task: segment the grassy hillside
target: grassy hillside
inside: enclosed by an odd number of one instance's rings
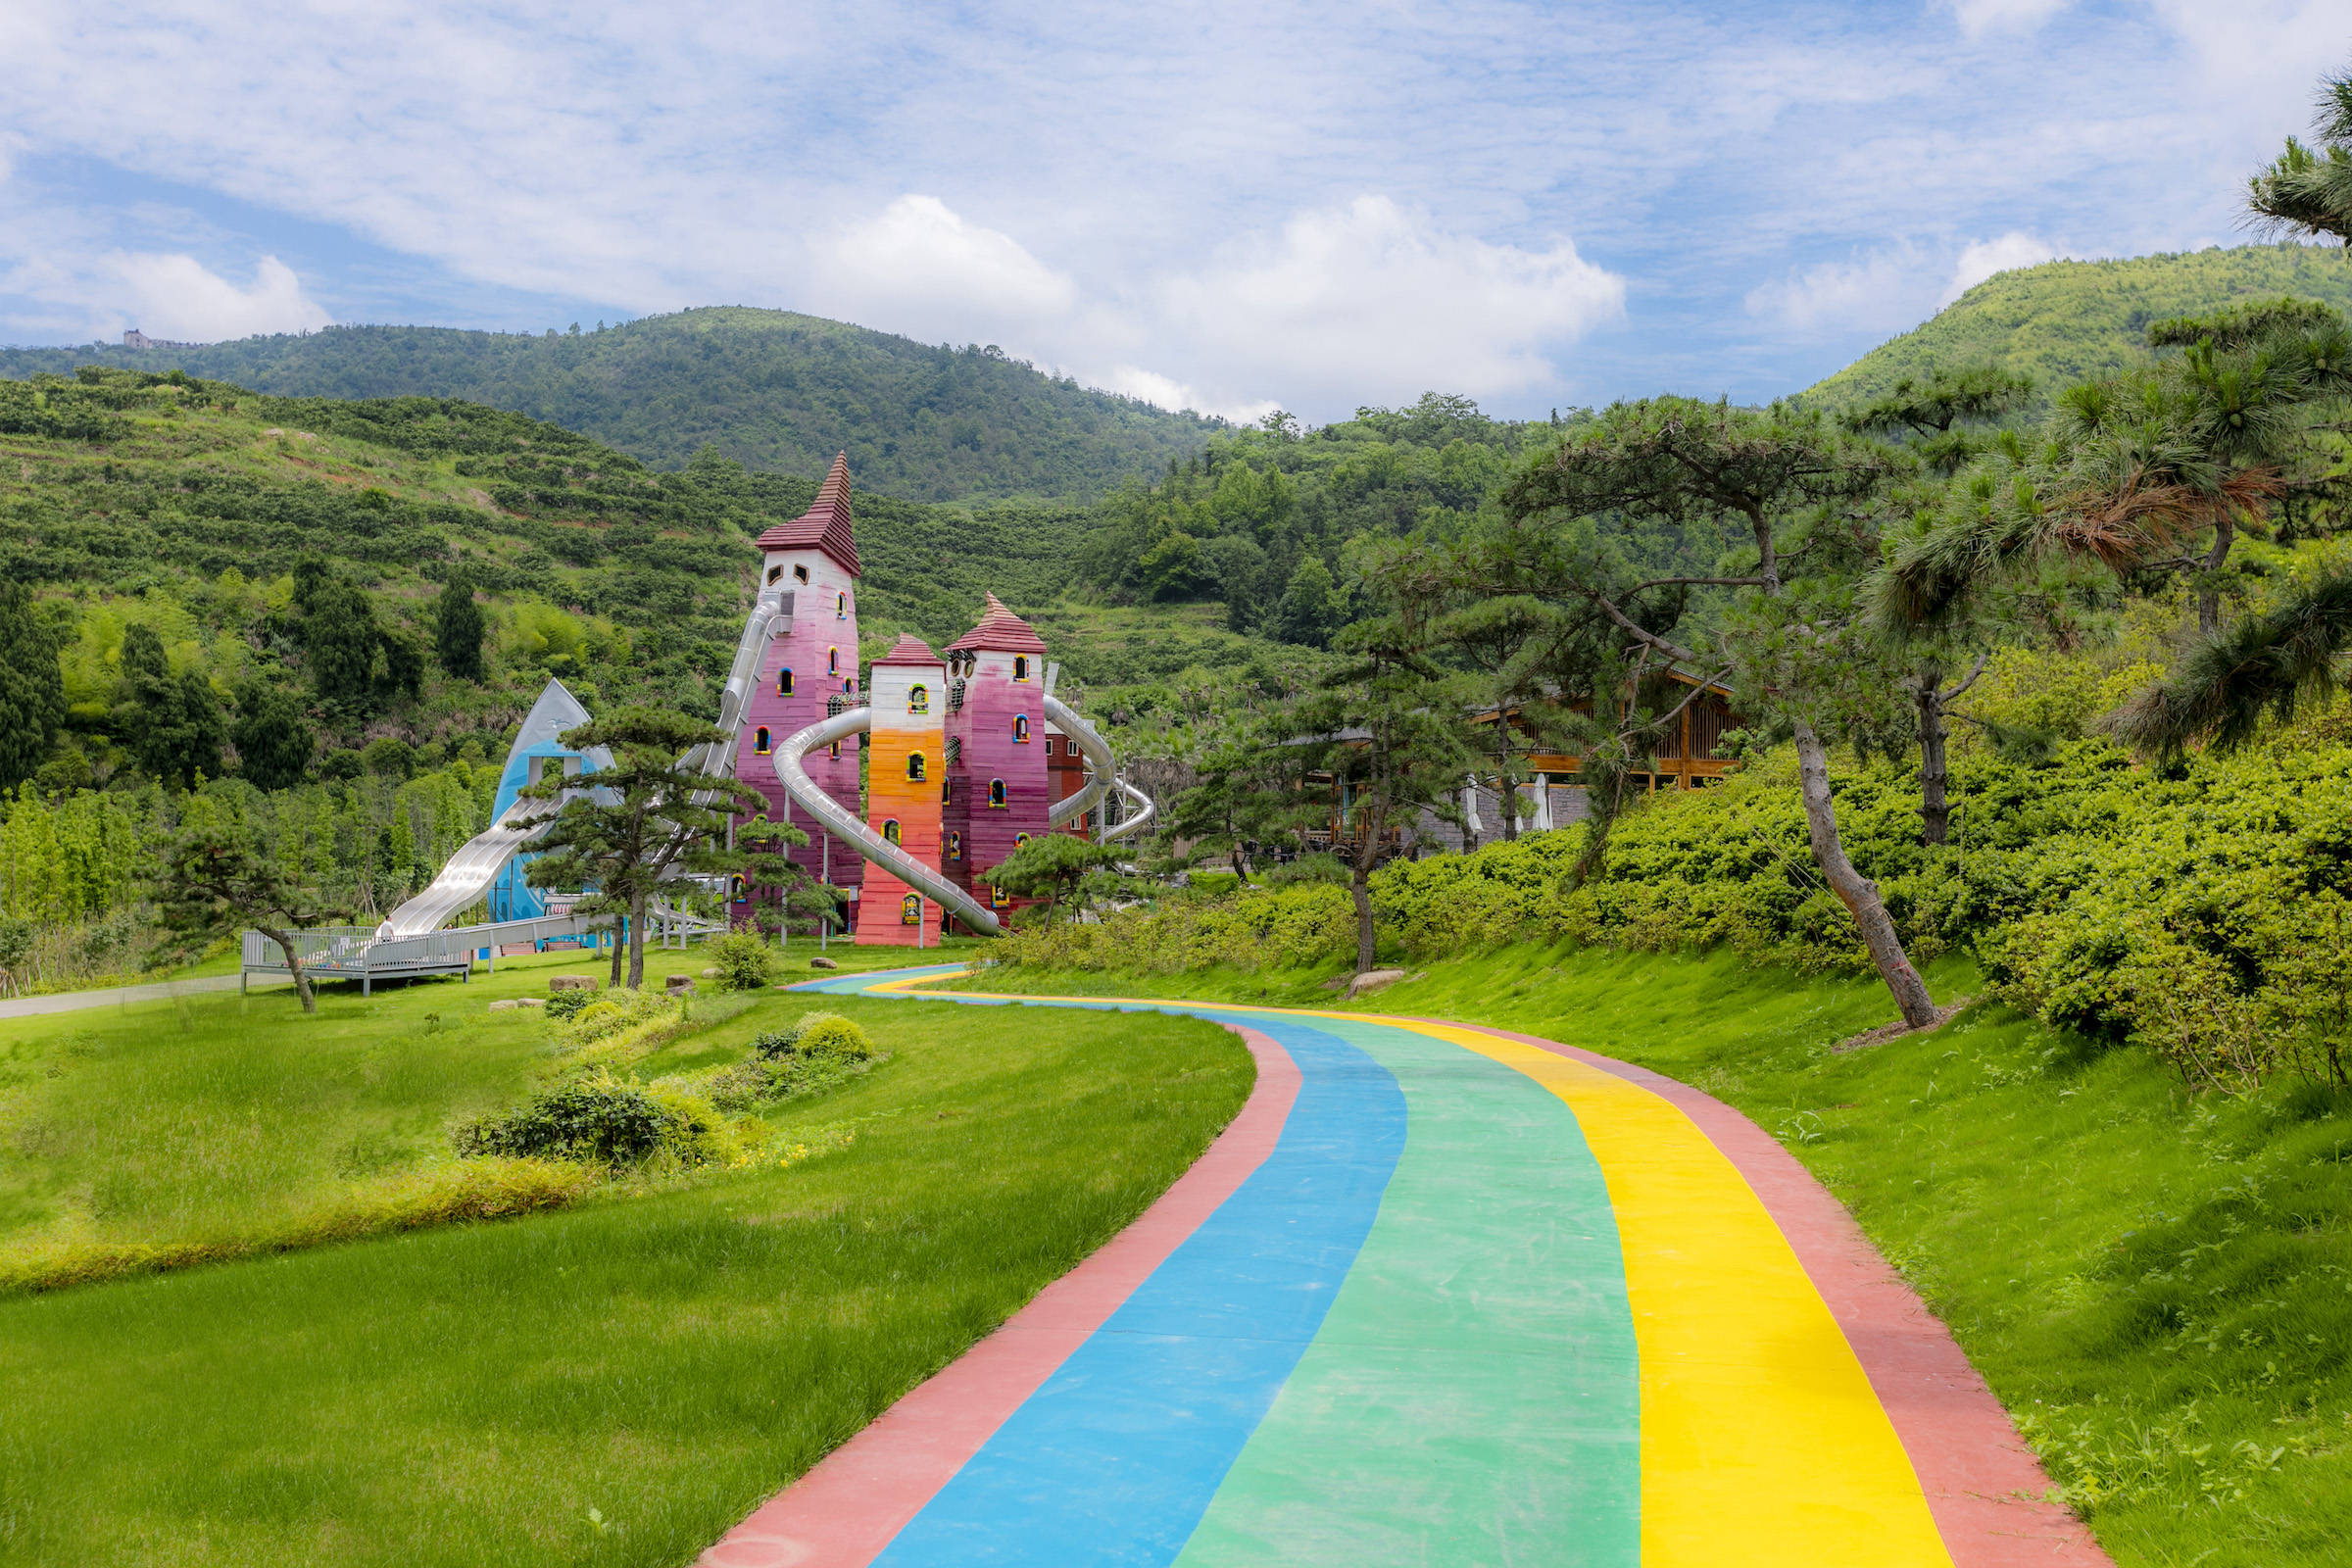
[[[1218,421],[1172,413],[1046,375],[990,348],[935,346],[820,318],[750,308],[711,308],[642,319],[608,329],[540,336],[415,326],[353,326],[172,350],[131,350],[112,345],[0,350],[0,377],[69,372],[85,364],[217,378],[285,397],[362,399],[420,396],[468,399],[586,432],[657,468],[679,469],[707,448],[759,471],[821,472],[836,451],[847,450],[861,488],[918,501],[1093,496],[1198,452]]]
[[[1808,390],[1807,398],[1835,406],[1882,396],[1899,379],[1941,366],[1990,361],[2034,374],[2043,399],[2072,381],[2114,372],[2146,352],[2142,334],[2150,321],[2257,298],[2295,294],[2352,310],[2352,261],[2338,251],[2283,243],[2094,262],[2060,261],[1998,274],[1974,288],[1922,326],[1896,337]]]

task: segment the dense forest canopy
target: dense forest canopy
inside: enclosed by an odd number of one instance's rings
[[[1809,389],[1806,399],[1836,408],[1884,397],[1903,378],[1924,376],[1935,368],[1985,364],[2032,375],[2039,389],[2037,406],[2069,383],[2114,373],[2148,358],[2145,330],[2154,322],[2270,297],[2295,296],[2352,310],[2352,263],[2337,249],[2288,243],[2090,262],[2060,261],[1999,273],[1971,289],[1928,322],[1892,339]]]
[[[336,399],[461,398],[526,415],[594,436],[657,468],[677,469],[708,449],[758,471],[821,473],[836,452],[847,450],[860,489],[917,501],[1028,498],[1090,499],[1197,452],[1221,422],[1190,413],[1172,413],[1048,374],[990,346],[932,345],[819,318],[750,308],[712,308],[541,335],[415,326],[350,326],[180,348],[85,347],[0,349],[0,378],[70,372],[86,364],[221,379],[276,396]]]

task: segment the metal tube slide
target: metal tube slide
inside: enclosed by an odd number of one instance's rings
[[[680,764],[696,771],[729,777],[733,776],[734,731],[749,699],[775,621],[789,615],[790,595],[777,584],[762,588],[749,615],[722,694],[717,727],[727,732],[728,739],[713,748],[698,747],[689,750]],[[714,759],[708,754],[714,748],[719,755]]]
[[[940,904],[977,931],[998,935],[1002,928],[996,914],[940,874],[883,839],[815,785],[802,766],[802,758],[811,750],[868,730],[871,710],[859,706],[807,727],[788,738],[772,753],[775,771],[791,801],[813,817],[832,835],[901,882]]]
[[[1103,831],[1103,842],[1107,843],[1137,833],[1152,821],[1156,813],[1156,803],[1146,793],[1121,778],[1115,778],[1113,782],[1120,793],[1138,808],[1137,812]]]
[[[1081,790],[1049,808],[1048,827],[1058,829],[1082,817],[1102,802],[1115,770],[1115,760],[1107,745],[1083,717],[1049,692],[1042,702],[1047,718],[1079,746],[1082,755],[1093,767],[1093,776]]]

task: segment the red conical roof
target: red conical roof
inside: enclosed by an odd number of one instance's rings
[[[845,453],[838,454],[810,508],[799,519],[771,526],[759,536],[757,546],[764,552],[813,547],[823,552],[855,577],[862,575],[854,536],[849,474]]]
[[[896,644],[883,656],[873,661],[874,666],[906,664],[937,665],[943,661],[925,642],[909,634],[902,633]]]
[[[985,595],[986,610],[979,624],[950,646],[950,651],[1000,651],[1042,655],[1047,652],[1046,645],[1032,627],[1009,610],[992,592]]]

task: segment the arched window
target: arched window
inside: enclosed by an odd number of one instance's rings
[[[828,675],[836,675],[840,674],[840,660],[838,647],[828,648]]]
[[[907,712],[912,713],[927,713],[929,710],[929,694],[926,684],[916,683],[909,687],[907,699]]]
[[[768,755],[771,751],[770,730],[765,726],[759,726],[755,733],[755,752],[760,755]]]
[[[837,619],[845,619],[848,612],[848,598],[846,592],[837,594],[836,611]]]
[[[947,858],[952,861],[960,861],[962,858],[962,847],[960,831],[951,830],[948,836]]]
[[[882,830],[882,836],[885,841],[893,845],[898,845],[902,843],[901,824],[897,819],[885,819]]]
[[[843,680],[842,689],[845,694],[855,694],[856,688],[856,682],[854,676]]]
[[[739,874],[732,877],[732,899],[736,902],[743,902],[747,896],[747,884],[745,878]]]
[[[906,759],[906,778],[910,781],[923,782],[926,778],[926,759],[922,752],[911,752]]]
[[[1030,723],[1026,714],[1016,714],[1013,723],[1013,738],[1016,744],[1027,744],[1030,739]]]
[[[920,895],[909,893],[903,897],[901,906],[901,915],[902,923],[907,925],[919,925],[922,921],[922,901]]]
[[[777,695],[789,697],[794,693],[794,681],[793,672],[790,667],[780,667],[777,674]]]
[[[841,742],[835,741],[829,745],[829,757],[834,760],[838,760],[841,756]]]
[[[993,779],[989,781],[988,794],[988,803],[991,808],[1003,808],[1006,806],[1005,788],[1004,781],[1001,779]]]
[[[1028,845],[1031,841],[1031,835],[1025,832],[1015,834],[1015,849]]]
[[[1028,677],[1029,662],[1026,656],[1015,656],[1013,662],[1013,679],[1017,681],[1026,681]]]
[[[991,885],[990,904],[995,907],[1004,907],[1007,903],[1007,896],[1002,888]]]

